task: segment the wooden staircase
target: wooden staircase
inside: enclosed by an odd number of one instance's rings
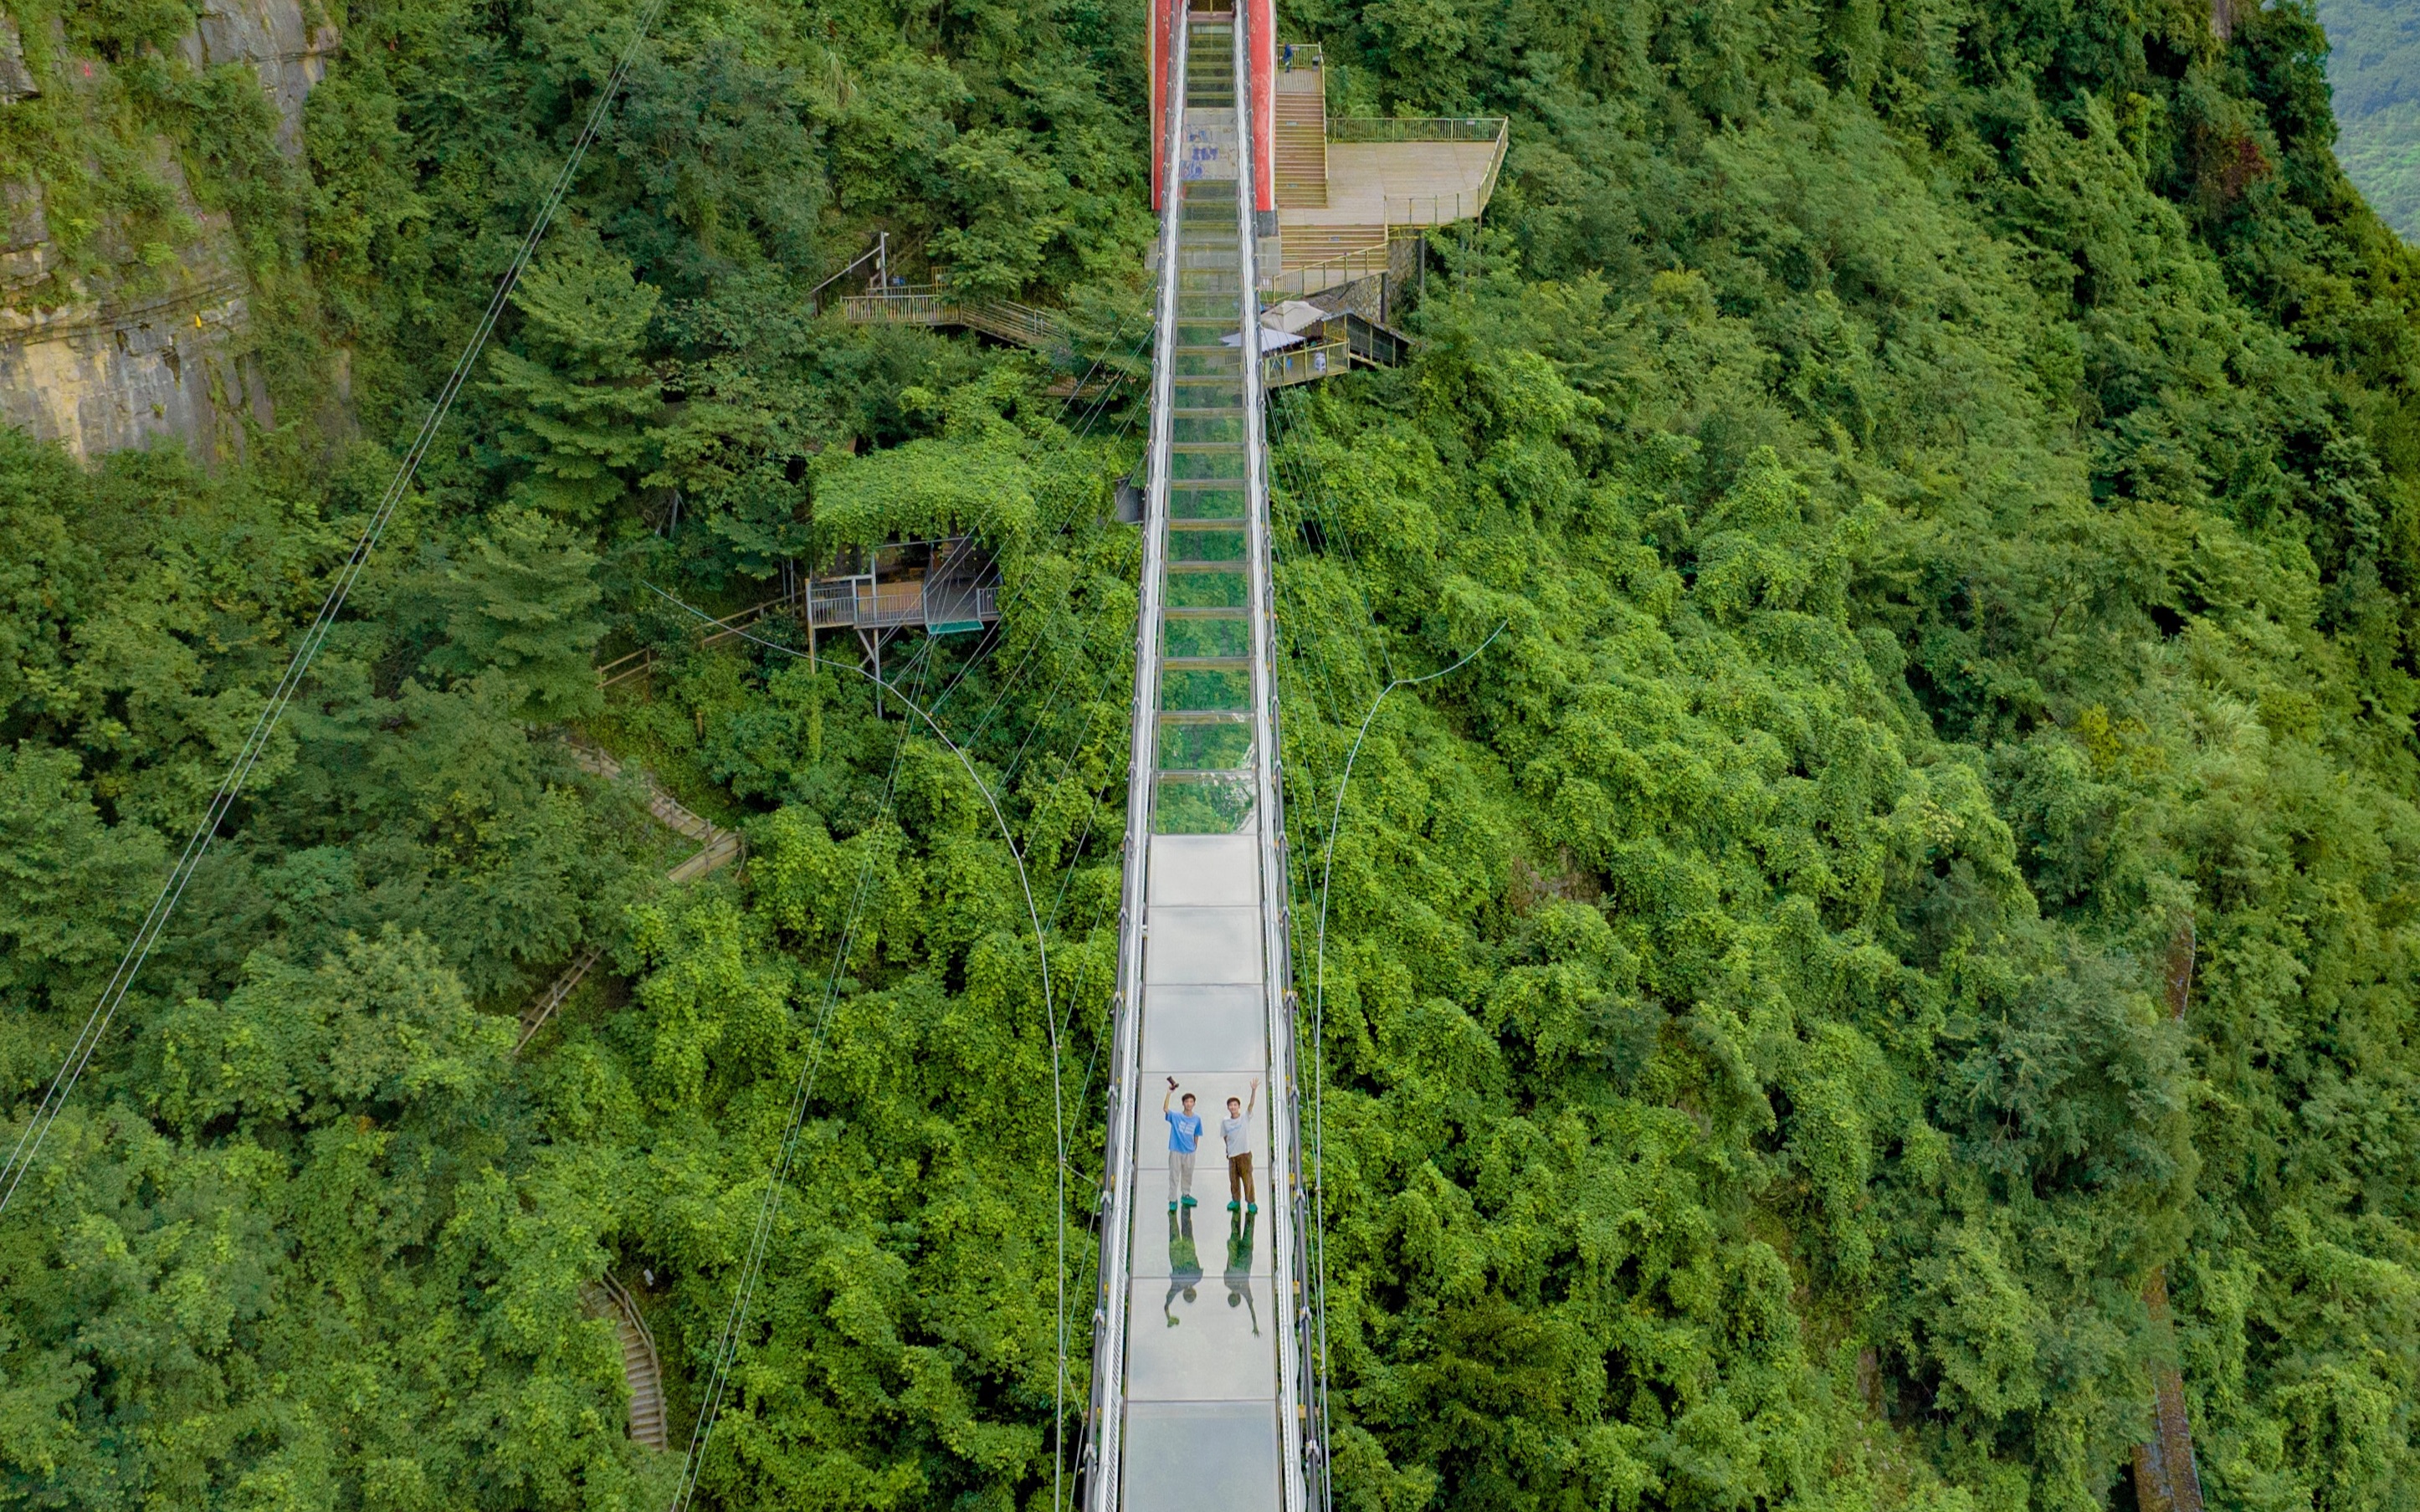
[[[631,1440],[659,1452],[668,1448],[668,1436],[659,1362],[654,1340],[635,1300],[610,1273],[582,1288],[582,1302],[590,1316],[613,1319],[622,1350],[624,1374],[629,1393],[628,1429]]]
[[[1326,208],[1327,204],[1327,156],[1323,69],[1316,61],[1280,72],[1276,83],[1274,122],[1274,173],[1276,204],[1280,208]]]
[[[669,870],[667,879],[676,884],[693,880],[744,856],[744,841],[737,831],[723,829],[681,805],[659,785],[651,774],[643,773],[652,815],[666,826],[700,843],[701,849]],[[524,1048],[602,958],[602,947],[593,946],[573,962],[544,994],[531,1001],[521,1011],[516,1053]],[[621,776],[621,764],[600,747],[576,737],[569,742],[574,762],[589,772],[612,781]]]
[[[1288,271],[1330,260],[1349,253],[1376,251],[1382,261],[1388,236],[1388,227],[1383,224],[1350,225],[1314,224],[1290,224],[1282,226],[1282,270]]]

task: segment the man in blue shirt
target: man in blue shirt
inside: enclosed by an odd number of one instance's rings
[[[1181,1203],[1186,1209],[1197,1205],[1191,1193],[1198,1143],[1202,1132],[1202,1119],[1195,1114],[1195,1094],[1183,1094],[1180,1112],[1170,1110],[1178,1085],[1174,1077],[1169,1077],[1167,1093],[1163,1098],[1163,1115],[1170,1128],[1169,1181],[1169,1210],[1175,1212]]]

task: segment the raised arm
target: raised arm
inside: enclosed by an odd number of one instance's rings
[[[1163,1097],[1162,1110],[1164,1115],[1169,1111],[1177,1088],[1177,1084],[1174,1078],[1171,1077],[1168,1081],[1168,1088]]]
[[[1259,1081],[1256,1076],[1251,1082],[1248,1096],[1246,1112],[1248,1117],[1255,1110],[1257,1103],[1257,1091]]]

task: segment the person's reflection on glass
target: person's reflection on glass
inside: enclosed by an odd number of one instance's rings
[[[1240,1219],[1240,1227],[1231,1227],[1227,1247],[1224,1277],[1228,1289],[1228,1305],[1233,1308],[1240,1304],[1249,1309],[1253,1335],[1258,1336],[1257,1308],[1253,1298],[1251,1270],[1254,1253],[1255,1214],[1247,1213]]]
[[[1180,1293],[1188,1304],[1198,1300],[1197,1287],[1203,1274],[1193,1232],[1193,1211],[1190,1207],[1169,1213],[1170,1288],[1163,1303],[1163,1315],[1168,1327],[1177,1327],[1180,1320],[1173,1315],[1172,1307]]]

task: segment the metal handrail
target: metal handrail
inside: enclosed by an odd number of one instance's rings
[[[1349,342],[1342,338],[1265,354],[1262,360],[1263,386],[1271,388],[1316,380],[1350,369],[1351,358]]]
[[[1398,237],[1482,215],[1498,180],[1509,145],[1509,123],[1504,117],[1333,117],[1327,122],[1329,142],[1492,142],[1493,151],[1480,184],[1472,191],[1425,195],[1388,196],[1382,200],[1385,239],[1367,247],[1351,249],[1300,268],[1281,270],[1271,282],[1272,289],[1301,297],[1387,270],[1390,246]]]
[[[820,309],[818,298],[824,289],[884,252],[884,248],[878,241],[808,291],[806,298],[811,313]]]
[[[968,301],[954,296],[940,284],[926,284],[888,288],[879,293],[845,295],[841,299],[845,319],[853,324],[880,324],[962,325],[1027,346],[1045,347],[1061,337],[1062,325],[1053,313],[1009,300]]]
[[[1270,511],[1253,197],[1259,133],[1250,113],[1257,102],[1245,85],[1256,42],[1248,21],[1234,28],[1233,67],[1237,84],[1239,162],[1237,206],[1243,370],[1243,411],[1252,655],[1253,754],[1263,939],[1263,970],[1271,1119],[1269,1181],[1273,1288],[1277,1304],[1298,1320],[1276,1331],[1282,1506],[1286,1512],[1307,1512],[1306,1430],[1312,1427],[1303,1368],[1309,1341],[1303,1334],[1301,1194],[1297,1090],[1292,1055],[1294,1031],[1282,831],[1282,788],[1275,746],[1277,693]],[[1257,22],[1270,13],[1237,9]]]
[[[1485,204],[1485,196],[1476,193],[1457,192],[1424,195],[1390,196],[1384,200],[1384,217],[1391,237],[1397,227],[1426,227],[1446,225],[1477,215]]]
[[[939,317],[955,303],[940,294],[936,285],[889,288],[877,294],[853,294],[841,297],[845,318],[853,323],[939,323]]]
[[[1472,191],[1423,195],[1386,196],[1381,213],[1391,233],[1397,226],[1438,226],[1482,214],[1493,194],[1509,146],[1509,120],[1504,117],[1331,117],[1326,124],[1329,142],[1398,143],[1436,142],[1491,143],[1494,148],[1480,184]]]
[[[1271,290],[1301,297],[1388,270],[1391,236],[1387,239],[1367,247],[1349,250],[1298,269],[1279,271],[1270,282]],[[1319,277],[1330,273],[1342,273],[1342,277]]]
[[[1510,126],[1508,117],[1425,117],[1329,116],[1326,123],[1330,142],[1356,143],[1471,142],[1505,140]]]
[[[660,1362],[657,1343],[644,1314],[628,1289],[608,1271],[600,1277],[604,1289],[629,1319],[645,1346],[650,1360]]]

